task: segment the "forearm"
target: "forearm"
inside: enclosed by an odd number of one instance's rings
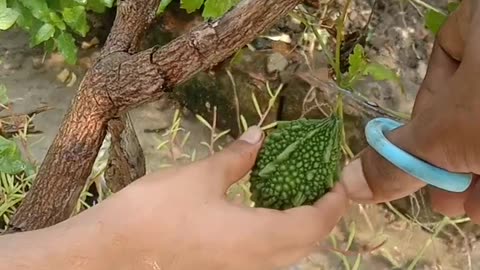
[[[18,233],[0,236],[0,270],[58,270],[102,270],[113,269],[114,266],[109,264],[116,260],[106,259],[105,256],[110,256],[107,246],[112,243],[108,243],[100,234],[99,225],[85,224],[63,223],[52,227],[40,230],[22,233]]]

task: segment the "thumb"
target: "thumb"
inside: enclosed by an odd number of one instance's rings
[[[257,154],[260,148],[263,137],[263,132],[260,127],[252,126],[238,139],[219,152],[216,153],[209,158],[205,160],[209,171],[214,175],[216,180],[221,182],[222,193],[231,185],[239,180],[247,174],[253,166],[255,162]]]
[[[425,183],[401,170],[380,155],[373,149],[373,148],[369,147],[361,152],[359,159],[355,160],[345,167],[342,173],[341,184],[343,185],[349,199],[361,203],[376,203],[394,200],[404,197],[416,191],[425,185]],[[408,124],[386,135],[387,139],[400,148],[414,155],[418,153],[414,138],[409,124]]]

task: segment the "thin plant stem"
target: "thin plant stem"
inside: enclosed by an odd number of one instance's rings
[[[351,0],[347,0],[341,15],[337,22],[336,46],[335,53],[335,65],[334,67],[336,75],[336,80],[337,84],[342,85],[342,75],[340,69],[341,54],[340,54],[342,42],[343,42],[344,36],[343,31],[344,33],[345,20],[348,9],[351,3]],[[346,138],[343,113],[343,97],[342,93],[337,93],[337,104],[336,108],[337,114],[342,123],[341,134],[343,148],[347,155],[351,158],[355,156],[349,146],[347,142]]]
[[[238,130],[239,134],[242,133],[241,125],[240,112],[240,108],[239,101],[236,84],[234,79],[233,75],[229,69],[226,69],[226,71],[231,81],[234,94],[234,98],[236,113],[236,121],[237,119]]]
[[[439,9],[421,0],[409,0],[409,1],[417,4],[422,6],[426,8],[434,11],[443,15],[447,15],[446,13]]]
[[[423,255],[426,250],[432,243],[434,238],[442,231],[444,227],[450,223],[449,219],[448,217],[444,217],[442,221],[440,222],[430,238],[427,241],[420,251],[419,251],[417,255],[408,267],[407,270],[411,270],[415,269],[415,267],[420,259]]]

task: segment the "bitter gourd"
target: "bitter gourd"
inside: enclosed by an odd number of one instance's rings
[[[322,119],[302,119],[280,122],[274,130],[266,137],[263,145],[259,152],[256,162],[250,175],[250,184],[251,198],[256,207],[262,207],[282,210],[303,205],[311,205],[332,188],[334,184],[338,179],[340,169],[341,151],[340,139],[341,121],[337,116],[333,115]]]

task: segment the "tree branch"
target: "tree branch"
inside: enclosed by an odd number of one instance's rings
[[[118,119],[110,120],[108,124],[108,130],[111,135],[111,143],[107,168],[105,172],[105,177],[107,185],[112,192],[118,192],[135,180],[145,175],[146,169],[145,158],[131,121],[130,117],[128,113],[123,115]]]
[[[127,111],[115,119],[109,121],[108,126],[108,131],[112,138],[109,153],[108,167],[105,173],[105,178],[108,186],[114,192],[118,191],[145,174],[146,170],[145,165],[145,158],[139,141]],[[101,55],[105,56],[110,55],[115,52],[125,52],[129,54],[137,53],[139,49],[142,38],[147,29],[155,19],[156,11],[160,1],[158,0],[146,0],[141,3],[131,0],[129,1],[121,1],[118,6],[115,20],[107,41],[102,50]]]
[[[123,0],[118,2],[116,17],[109,35],[101,52],[101,56],[105,56],[115,52],[126,52],[132,54],[138,52],[140,43],[146,31],[156,17],[156,11],[161,0],[143,0],[139,1],[131,0]]]
[[[67,219],[71,214],[90,173],[99,149],[106,133],[108,122],[131,109],[149,101],[157,100],[167,91],[171,91],[175,86],[189,79],[198,72],[215,65],[231,55],[275,23],[277,19],[285,15],[302,0],[245,0],[219,20],[201,25],[189,33],[174,40],[162,48],[154,47],[139,53],[130,55],[138,43],[142,30],[146,29],[148,23],[141,23],[139,27],[131,24],[142,20],[150,21],[159,0],[127,1],[120,3],[117,19],[100,58],[84,78],[72,105],[63,122],[61,127],[42,164],[33,186],[13,217],[8,232],[22,231],[38,229],[52,225]]]
[[[128,119],[128,112],[122,113],[120,118],[123,129],[115,128],[119,123],[108,124],[118,113],[110,97],[110,92],[116,92],[115,82],[119,80],[121,63],[132,53],[138,50],[141,38],[154,19],[159,0],[125,0],[118,3],[116,19],[96,64],[85,76],[70,109],[67,114],[57,135],[49,149],[36,177],[35,182],[12,218],[8,230],[4,233],[33,230],[49,226],[65,220],[70,216],[87,181],[99,150],[109,127],[112,137],[119,140],[112,140],[107,175],[109,186],[115,189],[125,185],[127,181],[131,182],[145,173],[143,153],[134,130],[124,119]],[[118,179],[119,165],[125,168],[126,164],[138,165],[128,175]],[[113,183],[112,179],[119,180]]]

